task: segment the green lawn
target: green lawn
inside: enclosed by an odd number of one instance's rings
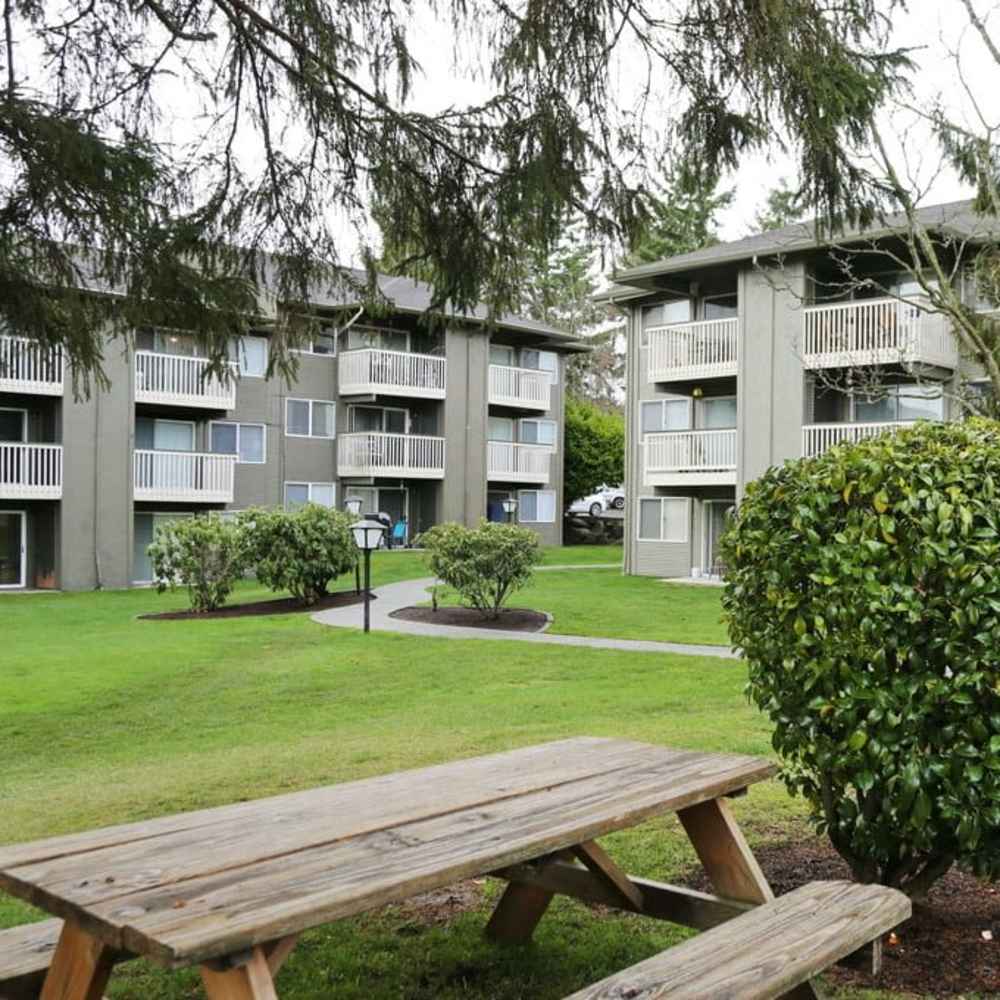
[[[160,622],[135,619],[143,611],[183,606],[183,596],[136,591],[0,597],[4,649],[0,679],[0,727],[5,762],[0,774],[0,842],[10,842],[349,779],[577,734],[613,735],[694,748],[769,754],[769,727],[744,699],[745,670],[738,661],[553,647],[498,641],[429,639],[324,628],[302,614],[256,619]],[[655,922],[598,913],[562,900],[545,919],[532,946],[503,949],[486,944],[479,933],[497,887],[484,882],[452,918],[432,926],[414,908],[397,907],[309,933],[278,980],[282,997],[309,1000],[324,998],[519,1000],[524,997],[554,999],[677,941],[685,932]],[[694,862],[675,820],[654,822],[608,838],[605,844],[630,870],[667,880]],[[801,809],[772,781],[734,805],[752,841],[801,835]],[[186,1000],[199,995],[193,973],[165,973],[137,964],[119,969],[107,993],[114,1000]],[[419,555],[389,552],[376,560],[376,581],[424,575]],[[39,916],[19,902],[0,897],[0,926]],[[619,604],[602,586],[591,595],[595,616]],[[261,591],[245,585],[239,599],[259,598]]]

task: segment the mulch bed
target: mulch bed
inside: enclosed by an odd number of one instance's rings
[[[502,609],[497,620],[484,619],[476,609],[456,606],[439,607],[435,612],[431,607],[411,606],[392,612],[390,617],[414,622],[495,630],[530,632],[538,632],[545,628],[549,620],[546,614],[533,610],[516,608]]]
[[[142,614],[137,617],[147,620],[202,620],[251,616],[262,616],[293,613],[314,612],[327,609],[343,607],[361,603],[364,597],[351,590],[331,594],[315,604],[304,606],[296,598],[286,598],[227,606],[211,612],[178,611]],[[372,600],[376,599],[376,595],[372,593]]]
[[[1000,995],[1000,890],[954,868],[933,886],[925,903],[915,904],[913,918],[896,930],[898,942],[884,944],[883,972],[876,980],[863,972],[836,967],[826,975],[837,984],[937,997],[975,994],[990,996]],[[850,878],[848,867],[823,838],[806,838],[800,841],[758,848],[754,853],[775,892],[778,896],[811,881]],[[712,891],[700,868],[681,882],[702,891]],[[984,940],[983,931],[991,933],[993,940]]]

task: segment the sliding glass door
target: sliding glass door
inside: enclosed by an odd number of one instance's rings
[[[25,513],[20,511],[0,511],[0,588],[23,587],[25,583]]]

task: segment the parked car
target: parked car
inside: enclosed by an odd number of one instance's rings
[[[622,510],[625,504],[624,491],[620,487],[603,484],[592,493],[573,502],[569,508],[569,513],[585,513],[595,517],[609,509]]]

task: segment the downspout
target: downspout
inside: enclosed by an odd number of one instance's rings
[[[94,419],[95,433],[94,501],[93,524],[93,537],[96,585],[96,590],[103,590],[103,584],[100,550],[99,517],[100,517],[99,490],[101,463],[100,408],[102,392],[98,386],[95,395]]]

